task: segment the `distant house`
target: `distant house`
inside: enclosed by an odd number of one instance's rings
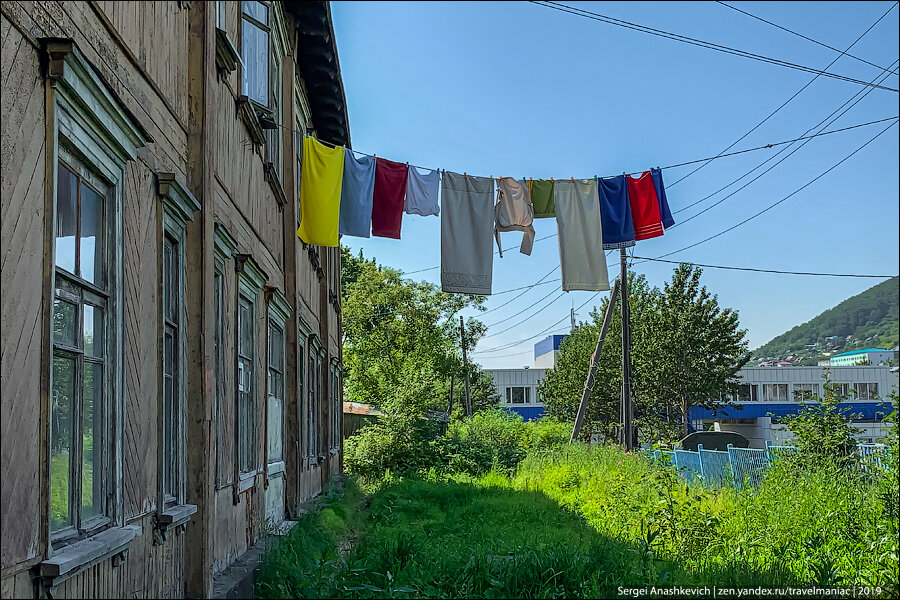
[[[833,355],[830,361],[831,366],[849,366],[863,364],[879,365],[886,364],[894,358],[894,352],[890,350],[874,348],[857,350]]]

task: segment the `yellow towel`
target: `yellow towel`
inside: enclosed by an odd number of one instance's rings
[[[341,190],[345,152],[342,146],[330,148],[311,137],[305,137],[303,141],[303,150],[300,188],[301,220],[297,235],[305,242],[309,244],[334,247],[338,246],[338,233]]]

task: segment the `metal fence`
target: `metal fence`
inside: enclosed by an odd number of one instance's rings
[[[711,487],[719,487],[725,485],[734,485],[739,488],[748,485],[758,487],[772,463],[781,457],[795,453],[799,450],[795,446],[773,445],[768,443],[765,449],[737,448],[729,443],[727,451],[706,450],[700,444],[697,451],[679,450],[650,450],[645,452],[651,460],[673,466],[687,482],[700,482]],[[889,456],[889,448],[883,444],[861,444],[856,447],[861,468],[867,472],[875,468],[884,468]]]

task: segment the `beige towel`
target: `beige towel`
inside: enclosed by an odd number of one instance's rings
[[[559,237],[559,248],[562,276],[562,286],[564,291],[604,291],[610,289],[606,262],[603,248],[599,198],[596,179],[580,179],[578,180],[555,180],[554,185],[555,208]]]
[[[493,204],[494,182],[492,178],[470,176],[444,171],[442,179],[441,204],[441,278],[442,288],[444,292],[491,295],[492,271],[492,258]]]

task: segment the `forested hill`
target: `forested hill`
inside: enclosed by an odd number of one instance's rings
[[[894,277],[844,301],[807,322],[795,327],[752,352],[752,356],[761,360],[772,359],[784,360],[793,355],[791,362],[801,361],[805,364],[816,364],[816,360],[828,352],[832,353],[867,348],[892,348],[898,345],[900,314],[898,303],[900,281]]]

